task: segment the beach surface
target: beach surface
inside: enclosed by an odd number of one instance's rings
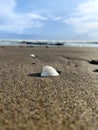
[[[98,60],[98,48],[61,47],[23,47],[21,46],[19,47],[0,47],[0,130],[98,130],[98,65],[90,64],[89,61],[93,59],[94,60]],[[40,73],[43,66],[49,65],[62,72],[61,73],[60,76],[54,77],[48,77],[46,78],[40,77]],[[37,57],[31,58],[29,54],[33,54]]]

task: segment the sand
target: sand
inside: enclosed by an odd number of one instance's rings
[[[98,60],[98,48],[94,48],[60,47],[23,47],[0,47],[0,130],[98,130],[98,65],[94,65],[89,63],[88,61],[93,59]],[[50,77],[44,78],[40,77],[41,68],[46,65],[50,65],[62,72],[60,76],[54,77]],[[29,54],[35,54],[36,56],[35,58],[31,58]]]

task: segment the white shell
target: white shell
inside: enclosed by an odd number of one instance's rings
[[[35,55],[34,54],[30,54],[30,57],[35,58]]]
[[[42,68],[41,77],[46,77],[55,76],[59,76],[59,73],[51,66],[45,66]]]

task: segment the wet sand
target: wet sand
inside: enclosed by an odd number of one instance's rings
[[[76,48],[66,47],[48,47],[50,48],[44,47],[0,47],[0,130],[98,130],[98,65],[94,65],[89,63],[88,61],[93,59],[98,60],[98,48],[80,48],[74,47]],[[62,72],[59,77],[50,77],[44,78],[40,77],[41,68],[46,65],[50,65]],[[30,55],[32,53],[36,55],[36,58],[31,58]]]

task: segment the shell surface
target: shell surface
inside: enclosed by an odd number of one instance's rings
[[[59,73],[51,66],[45,66],[42,68],[41,77],[48,77],[55,76],[59,76]]]
[[[30,57],[35,58],[35,55],[34,54],[30,54]]]

